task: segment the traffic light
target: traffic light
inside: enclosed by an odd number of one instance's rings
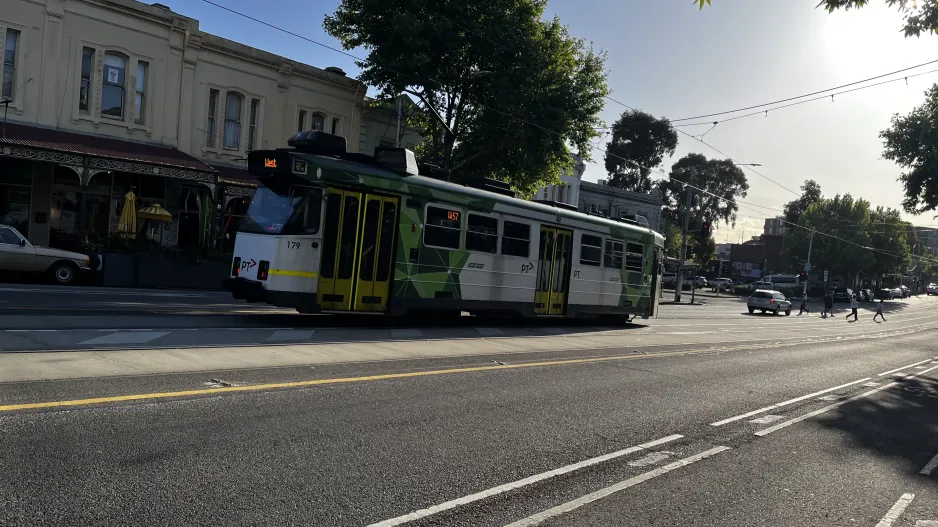
[[[704,238],[709,237],[710,233],[710,223],[706,221],[705,221],[701,223],[701,228],[700,232],[701,234]]]
[[[807,272],[804,270],[802,270],[799,274],[798,276],[799,280],[803,281],[807,280]]]

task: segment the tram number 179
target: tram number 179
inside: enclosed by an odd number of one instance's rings
[[[287,243],[288,249],[295,250],[299,248],[300,246],[300,242],[296,241],[287,241]]]

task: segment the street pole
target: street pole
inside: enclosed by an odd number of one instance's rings
[[[684,268],[686,261],[687,239],[689,224],[690,212],[692,197],[692,188],[687,185],[686,192],[686,204],[684,214],[682,233],[682,242],[680,262],[680,266],[677,273],[677,281],[674,300],[675,303],[680,303],[683,284],[684,282]]]
[[[814,232],[813,230],[809,242],[809,249],[807,258],[806,269],[806,273],[810,272],[811,266],[811,255],[813,244]],[[806,279],[803,285],[803,300],[807,299],[806,298],[807,282],[807,274]]]
[[[401,135],[402,113],[402,95],[399,95],[397,99],[398,104],[397,107],[397,127],[395,145],[398,149],[400,146]]]

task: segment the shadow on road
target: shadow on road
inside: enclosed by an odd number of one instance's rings
[[[898,460],[909,473],[918,473],[938,451],[938,381],[927,378],[916,378],[909,380],[900,381],[900,386],[888,389],[868,397],[850,402],[819,418],[819,422],[825,427],[843,432],[852,440],[856,447],[874,455]]]

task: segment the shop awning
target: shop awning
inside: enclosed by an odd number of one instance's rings
[[[12,123],[6,123],[0,142],[0,155],[64,164],[75,168],[87,166],[92,171],[110,170],[123,172],[160,175],[214,184],[216,180],[216,170],[209,165],[172,147],[153,145]]]
[[[258,183],[257,179],[253,176],[244,168],[215,164],[217,165],[210,165],[218,174],[218,179],[219,183],[223,183],[243,186],[256,187]]]

